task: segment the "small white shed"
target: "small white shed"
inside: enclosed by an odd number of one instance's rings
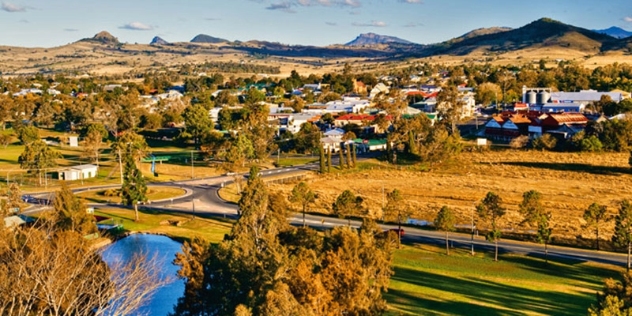
[[[70,181],[84,179],[92,178],[96,177],[98,169],[96,165],[88,164],[75,166],[64,170],[59,171],[58,175],[58,179],[61,180]]]

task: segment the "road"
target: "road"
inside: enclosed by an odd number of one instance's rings
[[[222,187],[233,182],[237,175],[226,175],[210,178],[155,184],[150,185],[178,187],[184,189],[187,193],[180,197],[159,201],[152,201],[140,208],[154,208],[186,213],[201,216],[237,218],[237,205],[220,199],[218,192]],[[568,259],[597,262],[625,266],[627,258],[624,254],[556,246],[548,246],[548,258]],[[441,246],[445,245],[445,233],[426,229],[406,226],[402,242],[409,243],[435,244]],[[470,234],[450,233],[451,244],[454,248],[469,249],[474,246],[475,251],[494,252],[494,244],[486,241],[484,236],[474,236]],[[507,240],[502,240],[498,242],[499,253],[513,253],[539,257],[544,257],[544,247],[540,244]],[[314,228],[321,229],[350,225],[348,220],[320,215],[306,214],[306,224]],[[264,170],[260,173],[263,178],[270,177],[289,176],[305,171],[318,169],[318,163],[306,165]],[[303,225],[302,214],[296,214],[288,220],[294,225]],[[111,185],[78,189],[75,192],[116,187]],[[352,227],[359,227],[362,222],[352,219],[350,223]],[[396,225],[379,225],[384,230],[396,228]],[[42,193],[34,196],[50,198],[51,193]],[[94,207],[102,207],[107,205],[99,204],[90,204]],[[31,213],[37,209],[29,209]]]

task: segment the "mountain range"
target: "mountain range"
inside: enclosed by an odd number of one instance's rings
[[[566,24],[547,18],[542,18],[519,28],[497,27],[476,29],[461,36],[437,44],[421,45],[398,37],[369,33],[361,34],[351,41],[345,44],[330,45],[324,47],[304,45],[287,45],[275,42],[253,40],[244,42],[228,40],[204,34],[197,35],[189,43],[227,45],[234,49],[249,53],[278,56],[331,57],[375,57],[387,55],[393,57],[424,57],[442,54],[455,55],[465,55],[475,52],[507,52],[530,48],[557,47],[585,52],[590,54],[618,50],[632,50],[632,33],[617,27],[600,30],[591,30]],[[119,44],[118,39],[107,32],[103,31],[88,39],[80,40],[105,44]],[[153,45],[174,45],[183,43],[172,44],[157,36],[149,43]]]
[[[259,59],[268,59],[270,63],[287,64],[289,69],[302,67],[308,71],[322,69],[323,65],[335,65],[347,58],[369,62],[401,61],[411,58],[451,58],[457,61],[483,61],[523,59],[520,63],[543,59],[551,60],[564,59],[573,59],[593,65],[599,64],[591,58],[602,58],[604,63],[621,62],[632,63],[632,38],[627,31],[614,27],[603,30],[591,30],[567,24],[547,18],[542,18],[518,28],[496,27],[475,29],[460,36],[436,44],[420,44],[396,37],[371,33],[361,34],[347,43],[324,46],[290,45],[274,42],[256,40],[244,41],[232,41],[200,33],[188,42],[169,42],[158,36],[154,37],[148,45],[124,43],[110,33],[103,31],[90,38],[85,38],[73,43],[53,48],[27,48],[0,46],[0,74],[50,73],[67,69],[92,71],[100,66],[106,72],[116,69],[128,71],[137,67],[158,67],[165,64],[197,62],[220,58],[231,62]]]

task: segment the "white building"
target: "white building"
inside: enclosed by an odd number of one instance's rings
[[[72,181],[76,180],[93,178],[97,176],[98,169],[96,165],[87,164],[85,165],[80,165],[69,168],[64,170],[58,171],[58,180]]]

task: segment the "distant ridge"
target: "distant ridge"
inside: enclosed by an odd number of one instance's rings
[[[345,46],[356,46],[369,45],[390,44],[414,44],[414,43],[397,37],[381,35],[373,33],[364,33],[366,34],[361,34],[352,41],[345,44]]]
[[[620,39],[626,38],[632,36],[632,32],[628,31],[625,30],[619,27],[612,26],[612,27],[606,29],[598,30],[592,30],[595,32],[612,36],[613,37]]]
[[[196,36],[190,41],[193,43],[222,43],[229,42],[228,40],[211,36],[204,34],[200,34]]]
[[[467,39],[483,35],[494,34],[503,32],[510,31],[513,29],[509,27],[490,27],[488,28],[481,28],[473,30],[457,38],[458,39]]]
[[[115,37],[108,32],[106,31],[101,31],[91,38],[86,38],[79,41],[98,42],[104,44],[119,44],[118,38]]]
[[[466,55],[476,50],[482,49],[496,52],[513,51],[528,48],[548,47],[555,46],[582,51],[589,53],[595,53],[613,48],[617,43],[618,40],[608,35],[602,34],[586,29],[570,25],[548,18],[542,18],[519,28],[497,33],[476,36],[458,41],[453,40],[438,44],[431,53],[434,54],[447,54]]]
[[[170,43],[158,36],[155,36],[150,43],[150,45],[169,45]]]

